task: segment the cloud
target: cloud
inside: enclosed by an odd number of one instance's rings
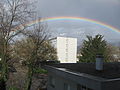
[[[68,22],[63,22],[65,23],[61,22],[57,22],[57,21],[53,23],[51,22],[48,23],[48,26],[53,27],[51,31],[53,32],[53,37],[60,36],[66,36],[71,37],[78,38],[78,43],[81,43],[86,37],[86,35],[89,35],[94,36],[98,34],[104,35],[105,39],[109,42],[114,41],[118,42],[120,39],[119,40],[120,33],[117,33],[107,28],[102,27],[98,25],[96,25],[89,23],[86,24],[85,22],[81,22],[81,20],[79,23],[74,21],[74,24],[71,20],[71,24],[70,21],[68,25]]]
[[[104,22],[114,26],[118,28],[120,28],[120,24],[119,26],[120,20],[119,16],[120,14],[120,1],[118,0],[39,0],[38,5],[38,11],[40,11],[42,16],[45,17],[63,16],[71,16],[84,17],[92,19],[96,19],[96,20]]]
[[[39,11],[41,16],[42,14],[42,17],[49,17],[66,16],[83,17],[97,20],[118,28],[120,29],[120,0],[38,0],[37,7],[38,13]],[[120,33],[116,33],[109,29],[101,27],[101,26],[89,23],[85,23],[78,21],[80,22],[72,21],[67,22],[63,21],[55,21],[53,22],[48,22],[48,25],[53,33],[53,36],[57,36],[61,35],[65,36],[76,37],[79,39],[79,42],[82,42],[83,39],[85,39],[86,35],[93,35],[93,36],[99,33],[100,34],[104,35],[106,40],[111,41],[116,41],[116,42],[120,40],[119,35],[120,37]]]
[[[66,33],[60,33],[59,36],[66,36]]]

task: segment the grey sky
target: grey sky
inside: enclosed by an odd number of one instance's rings
[[[95,20],[103,22],[120,29],[120,0],[38,0],[37,3],[37,9],[41,16],[44,17],[49,17],[66,16],[83,17],[93,19],[97,19]],[[77,22],[75,23],[71,21],[71,23],[67,23],[65,22],[61,23],[56,21],[54,21],[53,25],[52,22],[48,22],[48,24],[51,29],[54,33],[56,32],[57,34],[66,35],[71,35],[69,34],[73,32],[73,28],[75,32],[76,33],[84,33],[84,35],[83,37],[88,34],[93,35],[99,33],[105,35],[105,37],[109,38],[109,40],[120,40],[119,38],[120,34],[114,33],[116,32],[112,32],[109,30],[105,30],[99,26],[88,24],[90,25],[83,23],[79,22],[79,25]],[[72,35],[75,36],[77,35]]]
[[[99,21],[106,22],[104,23],[109,23],[110,25],[114,25],[115,27],[119,27],[120,29],[120,17],[119,19],[120,13],[120,0],[39,0],[38,2],[38,6],[37,6],[39,11],[40,11],[42,16],[45,17],[63,16],[70,16],[85,17],[98,20]]]

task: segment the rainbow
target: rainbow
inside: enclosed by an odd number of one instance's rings
[[[111,30],[115,32],[120,33],[120,30],[112,26],[102,22],[92,19],[90,19],[82,17],[70,17],[66,16],[68,17],[54,17],[42,18],[29,22],[24,25],[29,26],[30,26],[40,22],[51,22],[61,20],[61,21],[64,20],[69,20],[82,21],[92,23],[100,26],[106,28],[108,28],[108,30]]]

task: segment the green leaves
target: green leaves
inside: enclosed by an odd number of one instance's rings
[[[84,40],[83,45],[83,46],[80,51],[82,52],[80,52],[81,56],[79,56],[79,61],[82,62],[95,62],[95,59],[97,54],[101,54],[105,56],[105,58],[103,59],[107,60],[108,59],[107,56],[107,52],[106,54],[107,48],[107,42],[102,38],[105,36],[103,36],[99,34],[97,35],[93,38],[92,36],[87,36],[87,40]]]
[[[13,86],[12,86],[7,90],[19,90],[17,87]]]
[[[34,68],[33,71],[35,73],[43,74],[47,74],[49,72],[47,70],[40,68]]]

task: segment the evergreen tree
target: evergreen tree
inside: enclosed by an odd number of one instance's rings
[[[80,50],[80,54],[82,55],[78,56],[80,62],[95,62],[96,56],[98,54],[102,54],[104,58],[104,61],[107,62],[113,57],[110,55],[108,48],[109,49],[107,45],[107,43],[103,38],[104,36],[98,34],[98,36],[97,34],[94,38],[91,36],[87,36],[87,40],[84,40],[82,48]]]

